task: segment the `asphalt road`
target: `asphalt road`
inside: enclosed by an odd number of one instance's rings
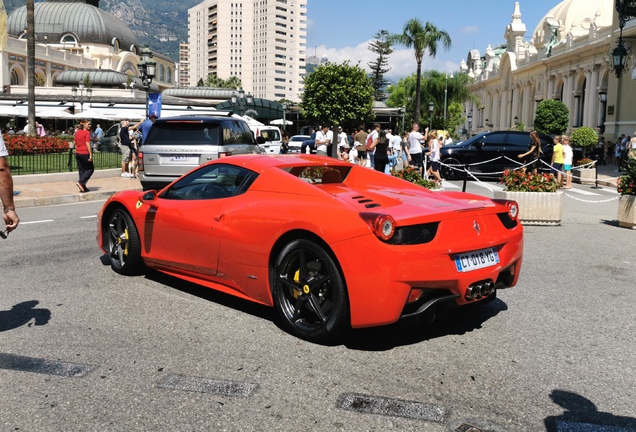
[[[471,424],[475,431],[636,431],[636,353],[634,309],[636,302],[636,232],[616,227],[617,194],[578,186],[566,199],[562,227],[527,227],[522,275],[518,287],[500,292],[497,301],[475,311],[458,311],[433,324],[400,323],[386,327],[354,331],[342,345],[326,346],[311,344],[292,337],[279,328],[274,311],[156,273],[135,277],[121,277],[107,267],[95,242],[95,216],[101,202],[21,209],[22,226],[6,240],[0,240],[0,431],[207,431],[211,430],[352,431],[466,431]],[[469,184],[469,190],[488,195],[488,185]]]

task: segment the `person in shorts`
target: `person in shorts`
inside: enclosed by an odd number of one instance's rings
[[[132,144],[129,133],[129,128],[130,122],[127,120],[122,120],[120,124],[121,128],[120,129],[119,137],[120,141],[120,148],[122,156],[122,160],[121,164],[122,170],[121,177],[129,178],[133,175],[128,172],[128,168],[131,158]]]
[[[564,134],[561,138],[563,149],[564,161],[563,168],[565,172],[565,181],[566,179],[565,189],[572,189],[572,174],[573,152],[572,148],[570,145],[570,137]]]

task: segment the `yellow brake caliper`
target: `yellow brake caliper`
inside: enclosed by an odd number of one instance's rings
[[[126,228],[124,232],[124,238],[126,242],[125,244],[124,251],[124,255],[128,256],[128,249],[129,245],[128,238],[128,229]]]
[[[300,269],[299,269],[295,271],[294,278],[293,277],[294,282],[299,283],[300,281]],[[309,286],[308,285],[304,285],[302,289],[302,290],[306,295],[310,292]],[[299,290],[295,290],[293,295],[294,295],[295,300],[296,298],[297,300],[301,293]]]

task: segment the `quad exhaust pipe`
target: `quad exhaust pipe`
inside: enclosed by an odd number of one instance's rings
[[[491,281],[482,282],[470,285],[467,289],[465,295],[466,300],[475,300],[487,297],[491,294],[495,292],[495,283]]]

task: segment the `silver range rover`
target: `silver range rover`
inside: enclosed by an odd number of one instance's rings
[[[189,171],[202,164],[215,159],[240,154],[259,154],[263,152],[261,148],[256,142],[253,134],[246,122],[229,114],[222,113],[214,116],[183,116],[162,118],[155,120],[144,144],[140,149],[139,156],[138,171],[143,190],[159,190]]]

